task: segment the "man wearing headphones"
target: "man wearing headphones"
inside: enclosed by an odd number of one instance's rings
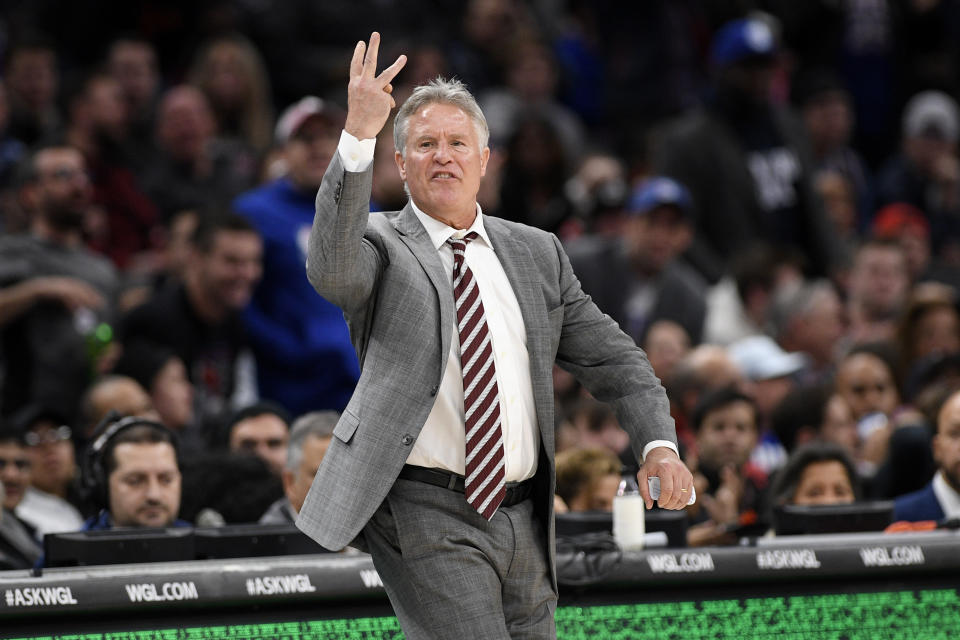
[[[84,523],[83,530],[101,530],[122,527],[152,527],[191,526],[187,522],[177,519],[181,498],[181,475],[179,467],[176,435],[158,422],[137,417],[127,417],[107,421],[97,430],[84,459],[82,483],[90,493],[100,511]]]

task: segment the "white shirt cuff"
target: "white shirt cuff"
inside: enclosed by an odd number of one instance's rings
[[[652,449],[659,447],[665,447],[670,449],[675,452],[679,457],[679,452],[676,445],[673,442],[665,440],[655,440],[648,443],[644,448],[642,454],[644,460]]]
[[[361,172],[366,170],[372,162],[374,157],[374,151],[376,142],[375,138],[360,140],[343,130],[338,145],[338,152],[342,164],[345,170],[351,172]]]

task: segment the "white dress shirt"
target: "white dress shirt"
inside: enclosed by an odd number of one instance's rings
[[[466,245],[465,263],[473,272],[484,308],[494,354],[505,451],[505,478],[507,482],[518,482],[532,477],[537,469],[539,446],[539,431],[530,375],[525,326],[515,294],[483,226],[482,210],[477,204],[477,216],[469,229],[457,230],[425,213],[411,200],[414,211],[438,252],[452,292],[453,286],[453,251],[446,241],[452,236],[463,237],[473,230],[480,236]],[[458,334],[455,316],[451,325],[452,334],[451,347],[434,405],[407,460],[408,464],[445,470],[465,475],[465,436],[464,403]],[[373,162],[375,139],[360,140],[343,130],[337,151],[345,170],[353,172],[364,171]],[[654,447],[665,446],[676,452],[676,446],[671,441],[655,440],[644,446],[643,457]]]
[[[947,519],[960,518],[960,494],[949,485],[943,476],[942,470],[938,470],[933,479],[933,490]]]

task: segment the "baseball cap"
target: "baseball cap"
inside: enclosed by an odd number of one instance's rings
[[[871,225],[874,235],[880,238],[890,238],[897,239],[905,232],[910,232],[929,239],[930,231],[929,224],[923,212],[913,205],[903,202],[895,202],[885,206],[877,212]]]
[[[275,130],[275,138],[278,144],[283,145],[306,123],[309,118],[316,116],[324,116],[331,120],[340,120],[343,116],[342,110],[336,105],[315,96],[305,96],[285,109],[278,120]]]
[[[955,142],[960,136],[960,112],[956,101],[948,95],[939,91],[924,91],[913,96],[908,102],[904,110],[903,123],[904,134],[909,137],[932,137]]]
[[[764,335],[755,335],[743,338],[735,342],[728,347],[728,352],[731,358],[749,380],[754,381],[769,380],[786,376],[796,373],[806,365],[806,356],[801,353],[786,353],[771,337]]]
[[[630,214],[638,216],[647,214],[654,209],[661,206],[675,206],[684,217],[691,217],[693,210],[693,205],[691,197],[687,189],[680,183],[670,178],[661,176],[647,179],[635,188],[627,203],[627,210]]]
[[[746,18],[728,22],[715,34],[711,47],[711,61],[717,66],[725,66],[737,63],[752,58],[768,58],[773,56],[777,48],[776,38],[773,29],[766,21],[756,18]]]

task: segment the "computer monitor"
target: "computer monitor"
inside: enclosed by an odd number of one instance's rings
[[[324,553],[329,551],[315,542],[290,523],[273,525],[243,524],[195,529],[195,545],[196,559],[219,559],[249,557]]]
[[[195,558],[193,528],[124,528],[108,530],[47,534],[44,538],[44,565],[48,567],[60,567],[191,560]]]
[[[556,526],[556,536],[561,537],[572,537],[601,532],[612,533],[612,512],[588,511],[557,514],[555,518]],[[657,509],[645,511],[645,531],[649,533],[659,531],[666,533],[668,547],[682,547],[686,546],[688,524],[686,512]]]
[[[881,531],[893,522],[893,501],[870,501],[845,504],[825,505],[777,505],[773,511],[774,532],[778,535],[799,535],[829,533],[841,533],[875,531]]]

